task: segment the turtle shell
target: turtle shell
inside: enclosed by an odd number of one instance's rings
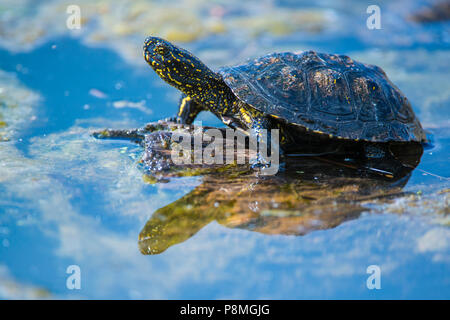
[[[420,142],[426,141],[426,136],[406,97],[402,93],[388,78],[384,71],[379,67],[358,62],[346,56],[326,54],[308,51],[300,53],[275,53],[261,57],[242,65],[221,68],[219,72],[226,83],[239,99],[260,111],[290,123],[302,126],[309,130],[334,136],[339,138],[380,142],[396,141],[405,142],[413,141]]]

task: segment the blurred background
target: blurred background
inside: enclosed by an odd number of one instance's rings
[[[449,166],[450,120],[450,2],[441,0],[360,1],[230,0],[197,0],[163,1],[132,0],[102,1],[0,0],[0,298],[166,298],[247,298],[450,298]],[[178,108],[179,92],[161,81],[142,58],[143,40],[149,35],[163,37],[194,53],[213,69],[242,62],[271,52],[312,50],[348,55],[357,60],[380,66],[409,99],[433,142],[403,190],[409,194],[384,203],[365,203],[358,218],[341,224],[335,228],[316,231],[303,236],[271,235],[225,226],[213,221],[188,240],[172,247],[160,255],[143,256],[138,249],[138,234],[155,211],[184,196],[202,183],[201,177],[181,178],[166,184],[146,184],[137,163],[142,151],[137,145],[121,141],[97,141],[90,136],[93,129],[142,127],[145,123],[174,115]],[[373,291],[366,288],[366,267],[372,264],[380,264],[383,274],[382,289]],[[82,290],[68,290],[66,267],[79,264],[82,274]],[[371,4],[380,8],[380,29],[369,29],[367,20],[372,16]],[[73,5],[80,10],[80,28],[70,28],[74,12]],[[220,126],[220,122],[209,114],[200,114],[204,124]]]

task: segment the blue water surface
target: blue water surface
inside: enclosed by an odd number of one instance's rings
[[[143,60],[140,64],[131,64],[110,48],[86,45],[80,39],[62,36],[50,39],[29,52],[14,53],[5,49],[0,49],[0,69],[15,75],[22,85],[39,94],[41,98],[36,107],[37,120],[21,130],[17,137],[0,145],[0,152],[17,151],[16,167],[7,170],[20,170],[14,181],[0,182],[0,274],[0,298],[11,298],[11,287],[17,286],[20,297],[29,297],[24,294],[39,289],[51,298],[124,299],[213,299],[229,298],[250,299],[448,299],[450,295],[450,253],[448,221],[440,210],[448,213],[448,198],[441,190],[448,190],[450,133],[444,121],[426,127],[434,139],[432,148],[425,151],[418,167],[403,190],[424,196],[424,203],[414,206],[406,203],[402,213],[380,205],[362,214],[359,218],[345,222],[332,229],[315,231],[303,236],[271,235],[228,227],[213,221],[189,239],[158,255],[142,255],[138,248],[138,235],[154,211],[180,198],[201,183],[201,177],[180,178],[166,184],[149,185],[144,182],[137,161],[142,150],[129,141],[99,141],[90,136],[92,130],[108,127],[131,128],[176,114],[179,91],[162,82]],[[337,39],[319,38],[302,39],[301,47],[347,54],[377,50],[398,52],[424,49],[428,53],[448,49],[447,42],[435,41],[428,45],[414,43],[396,48],[373,45],[353,34],[346,34]],[[81,290],[71,290],[66,287],[66,268],[77,264],[81,270]],[[379,265],[382,271],[381,290],[369,290],[366,285],[369,265]],[[133,108],[115,108],[113,102],[123,100],[137,102],[144,101],[148,112]],[[210,115],[202,114],[201,119],[205,125],[220,125],[219,121]],[[432,119],[449,120],[450,106],[441,107],[444,112]],[[419,118],[426,113],[419,104],[412,101]],[[414,95],[413,88],[401,87],[406,95]],[[295,46],[296,40],[284,39],[283,45]],[[92,95],[92,88],[101,91],[106,97]],[[205,47],[209,42],[202,42],[197,48]]]

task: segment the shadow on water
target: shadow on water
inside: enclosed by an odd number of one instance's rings
[[[276,175],[263,176],[250,169],[248,165],[223,165],[189,164],[175,165],[170,158],[173,145],[171,137],[173,131],[162,126],[150,124],[146,128],[138,130],[106,130],[93,135],[102,138],[128,138],[140,143],[145,148],[141,162],[146,173],[145,180],[150,183],[165,182],[175,177],[202,175],[202,183],[186,195],[170,204],[155,211],[139,234],[139,249],[144,254],[159,254],[172,246],[187,240],[212,221],[216,221],[222,225],[231,228],[238,228],[266,234],[276,234],[301,236],[315,230],[321,230],[333,228],[346,221],[358,218],[363,211],[367,211],[365,204],[377,201],[387,201],[404,195],[402,189],[408,181],[414,168],[419,164],[424,148],[419,144],[414,143],[380,146],[390,150],[381,157],[349,157],[348,149],[344,155],[335,154],[324,156],[285,157],[283,168]],[[192,132],[196,127],[182,128]],[[203,134],[209,129],[203,126]]]

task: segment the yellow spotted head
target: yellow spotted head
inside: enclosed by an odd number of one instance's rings
[[[211,84],[211,81],[217,80],[221,80],[220,76],[212,71],[196,57],[188,51],[178,47],[162,38],[156,37],[148,37],[145,41],[143,49],[144,58],[157,74],[165,81],[188,95],[195,94],[198,88],[204,88]]]

